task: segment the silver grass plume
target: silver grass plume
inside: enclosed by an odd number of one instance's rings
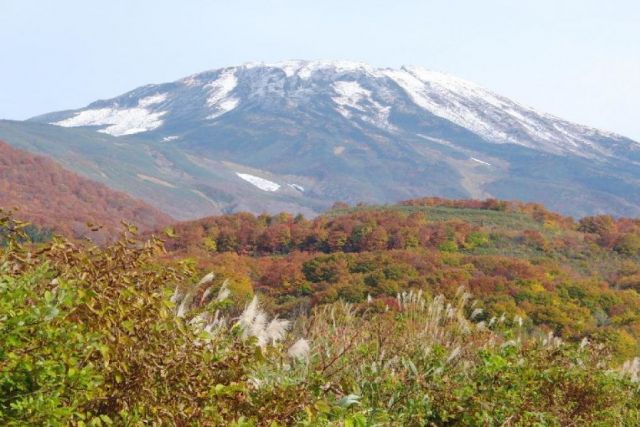
[[[257,296],[252,299],[238,319],[237,324],[242,330],[242,334],[243,338],[256,337],[259,346],[263,347],[270,343],[273,344],[284,339],[290,324],[287,320],[275,318],[269,322],[267,314],[261,309]]]
[[[290,347],[288,351],[288,355],[292,358],[302,361],[308,360],[308,358],[310,351],[310,346],[308,341],[304,338],[300,338]]]
[[[621,374],[624,376],[628,376],[631,381],[636,382],[640,382],[640,357],[636,357],[633,359],[629,360],[624,363],[620,369]]]

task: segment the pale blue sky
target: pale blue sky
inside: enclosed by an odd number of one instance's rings
[[[112,97],[144,84],[170,81],[203,70],[252,61],[274,61],[286,59],[346,59],[364,61],[379,66],[420,65],[469,79],[525,104],[577,122],[615,131],[640,140],[640,2],[636,0],[455,0],[444,1],[306,0],[277,1],[273,0],[92,0],[0,0],[0,118],[22,119],[45,112],[82,106],[97,99]]]

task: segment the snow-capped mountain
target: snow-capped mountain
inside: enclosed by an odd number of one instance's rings
[[[171,83],[144,86],[110,100],[97,101],[82,109],[42,115],[31,120],[69,128],[83,127],[115,137],[114,141],[142,145],[158,169],[152,179],[192,192],[197,191],[219,208],[260,210],[262,205],[251,202],[254,189],[281,207],[283,202],[316,211],[336,200],[384,202],[424,195],[455,197],[497,197],[539,201],[564,212],[582,214],[607,211],[624,214],[640,214],[640,144],[622,136],[579,125],[534,110],[467,81],[420,67],[376,68],[363,63],[340,61],[288,61],[279,63],[249,63],[195,74]],[[182,218],[202,215],[202,208],[192,212],[173,206],[168,211]],[[207,176],[191,168],[207,169],[215,166],[225,178]],[[171,197],[155,205],[167,209]]]

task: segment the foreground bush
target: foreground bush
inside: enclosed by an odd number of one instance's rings
[[[268,317],[255,298],[243,311],[228,289],[235,289],[210,275],[198,280],[188,263],[169,266],[155,262],[162,245],[154,240],[143,244],[127,237],[105,249],[58,240],[36,247],[21,243],[20,225],[7,219],[0,225],[7,245],[0,249],[0,425],[133,425],[154,423],[165,425],[548,425],[640,425],[640,396],[636,382],[638,362],[626,364],[624,372],[614,369],[603,346],[566,344],[552,336],[538,337],[524,332],[518,319],[501,318],[478,323],[481,313],[462,289],[454,300],[424,298],[420,292],[399,295],[397,299],[378,299],[356,306],[340,302],[315,308],[311,313],[291,321]]]
[[[418,294],[408,294],[401,298],[399,312],[372,316],[355,315],[344,305],[319,308],[311,319],[311,336],[316,352],[309,361],[311,372],[323,372],[323,379],[335,389],[335,397],[352,393],[359,396],[358,412],[367,424],[422,425],[634,425],[640,422],[640,396],[637,386],[621,376],[608,370],[608,359],[604,350],[585,343],[581,346],[569,345],[552,336],[537,338],[521,336],[518,326],[502,328],[507,319],[494,323],[501,333],[490,330],[482,323],[471,323],[464,314],[463,296],[456,304],[449,304],[439,297],[427,304]]]

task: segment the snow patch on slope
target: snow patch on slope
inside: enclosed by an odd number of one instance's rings
[[[230,96],[232,91],[234,90],[238,83],[235,73],[235,69],[231,68],[223,71],[216,80],[204,86],[208,93],[207,105],[213,109],[213,113],[208,116],[209,119],[214,119],[236,108],[239,103],[239,99]]]
[[[490,142],[499,143],[511,143],[556,153],[564,153],[569,152],[580,155],[607,154],[606,149],[591,141],[592,137],[617,137],[615,135],[568,122],[517,103],[509,99],[495,94],[475,84],[446,74],[425,69],[421,67],[403,67],[399,70],[384,69],[384,74],[398,84],[407,94],[415,104],[435,115],[448,120],[481,136]]]
[[[406,67],[400,70],[388,70],[384,73],[399,85],[407,93],[414,103],[435,115],[446,119],[458,125],[466,128],[484,137],[501,142],[508,142],[509,134],[484,117],[486,110],[477,110],[477,103],[486,104],[493,108],[500,107],[500,101],[489,94],[485,93],[479,88],[472,84],[443,74],[413,67]],[[473,100],[473,105],[469,102]]]
[[[272,192],[277,191],[280,187],[280,185],[276,183],[263,178],[248,174],[244,173],[240,173],[236,172],[237,176],[264,191]]]
[[[267,68],[277,68],[283,70],[285,74],[288,78],[295,76],[305,80],[310,78],[316,72],[324,70],[328,70],[339,73],[362,71],[372,74],[376,74],[376,69],[366,63],[353,61],[335,60],[290,60],[270,63],[260,62],[250,62],[243,65],[247,69],[264,67]]]
[[[162,93],[158,94],[142,98],[138,101],[138,106],[141,107],[146,107],[164,102],[167,98],[167,93]]]
[[[423,139],[443,145],[452,147],[455,145],[451,143],[451,142],[444,139],[433,137],[428,135],[420,134],[422,133],[418,133],[415,135]]]
[[[391,129],[392,127],[389,122],[390,107],[385,107],[373,99],[371,91],[364,88],[357,82],[353,81],[337,81],[332,86],[337,95],[331,98],[337,105],[336,110],[344,117],[348,119],[353,119],[354,110],[358,112],[358,116],[363,120],[374,125],[382,128]]]
[[[487,162],[481,160],[473,157],[470,158],[471,160],[484,165],[491,166],[491,164]]]
[[[163,122],[161,118],[167,111],[153,112],[147,109],[147,107],[166,101],[167,94],[158,94],[140,99],[137,106],[132,108],[118,108],[116,103],[113,107],[85,110],[77,113],[72,117],[51,124],[64,127],[95,126],[110,125],[105,128],[98,131],[115,136],[130,135],[149,131],[157,128],[161,126]]]

